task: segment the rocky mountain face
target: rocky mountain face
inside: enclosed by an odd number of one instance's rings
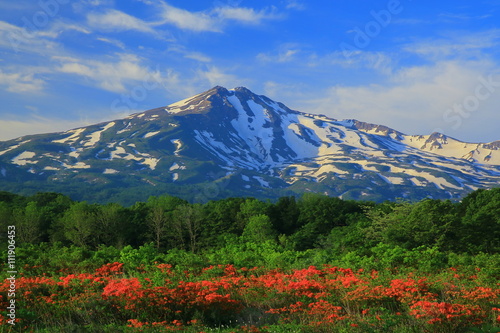
[[[117,120],[57,133],[28,136],[0,143],[0,189],[25,194],[41,191],[56,191],[68,194],[78,200],[132,202],[146,199],[150,195],[169,194],[200,202],[232,196],[249,196],[268,198],[314,192],[351,199],[383,201],[399,198],[420,199],[427,197],[457,199],[474,189],[498,186],[500,179],[500,141],[489,143],[465,143],[438,133],[421,136],[410,136],[387,127],[354,120],[336,120],[325,116],[295,111],[264,96],[257,95],[242,87],[228,90],[222,87],[216,88],[165,107],[150,110]]]

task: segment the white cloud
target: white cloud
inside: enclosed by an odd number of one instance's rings
[[[282,102],[292,109],[296,107],[293,105],[297,100],[310,98],[311,94],[306,90],[312,87],[306,83],[285,83],[273,81],[266,81],[263,86],[264,94],[265,95],[280,102]],[[309,111],[305,109],[301,111]]]
[[[195,60],[199,62],[207,63],[212,62],[212,59],[208,56],[202,53],[187,50],[184,46],[180,45],[173,45],[167,49],[169,50],[167,51],[180,54],[185,58]]]
[[[289,0],[286,6],[286,9],[290,9],[297,10],[301,11],[306,9],[305,3],[304,5],[303,3],[293,0]]]
[[[407,25],[421,25],[433,23],[433,22],[429,20],[425,20],[413,18],[399,18],[392,20],[392,24]]]
[[[219,68],[215,66],[211,66],[206,70],[200,70],[196,73],[198,73],[198,79],[202,84],[207,83],[212,87],[217,85],[224,86],[228,88],[231,88],[245,85],[243,80],[232,74],[225,73]]]
[[[500,28],[487,31],[478,33],[463,33],[457,32],[446,37],[423,41],[416,42],[406,46],[403,51],[416,54],[423,57],[434,59],[440,59],[446,57],[451,57],[455,58],[476,57],[480,58],[484,56],[484,50],[500,46]]]
[[[126,31],[133,30],[153,34],[157,34],[156,27],[168,24],[173,25],[182,30],[198,32],[222,32],[224,27],[230,22],[234,22],[242,24],[258,25],[267,20],[274,20],[283,17],[276,13],[276,9],[271,7],[260,10],[256,10],[252,8],[229,6],[221,6],[210,9],[195,12],[173,6],[164,1],[154,2],[141,0],[145,4],[157,7],[158,11],[159,20],[152,22],[148,22],[118,10],[114,9],[108,9],[103,12],[92,12],[87,15],[87,22],[91,27],[105,31]]]
[[[17,53],[20,52],[40,54],[45,54],[53,52],[58,49],[59,44],[46,38],[41,31],[29,31],[24,28],[16,26],[4,21],[0,21],[0,47],[13,51]]]
[[[0,68],[0,86],[5,86],[7,91],[16,93],[39,92],[44,88],[45,82],[39,78],[35,78],[34,74],[10,73],[5,73]]]
[[[102,42],[110,44],[115,46],[121,49],[125,49],[125,44],[119,40],[102,37],[97,37],[96,39]]]
[[[356,69],[369,69],[387,75],[391,74],[395,63],[392,56],[382,52],[374,52],[360,51],[354,52],[347,57],[340,51],[336,51],[329,54],[325,54],[321,55],[311,51],[302,45],[291,43],[287,43],[278,47],[276,51],[265,53],[260,53],[255,57],[259,62],[274,64],[290,63],[291,69],[306,71],[312,67],[319,68],[323,68],[323,73],[337,67]]]
[[[44,56],[63,53],[60,41],[60,36],[66,32],[73,31],[90,35],[91,31],[82,25],[57,20],[44,29],[29,29],[17,26],[4,21],[0,21],[0,46],[13,51],[17,54],[38,54]]]
[[[127,31],[134,30],[146,33],[156,34],[155,30],[151,27],[149,23],[130,15],[115,9],[109,9],[102,13],[98,13],[94,12],[87,15],[87,21],[90,26],[96,29],[99,29],[103,31]]]
[[[322,57],[311,57],[310,65],[313,66],[338,65],[345,68],[356,68],[360,69],[364,68],[374,70],[380,73],[387,75],[391,74],[395,65],[393,57],[383,52],[376,52],[358,51],[351,54],[347,57],[341,52],[338,51]]]
[[[55,39],[59,37],[62,34],[69,31],[75,31],[86,34],[90,34],[92,32],[85,27],[77,24],[65,22],[58,20],[51,25],[49,29],[38,32],[38,35]]]
[[[161,83],[162,86],[178,85],[178,76],[169,69],[164,74],[158,70],[152,70],[142,65],[140,60],[137,56],[129,54],[120,54],[118,60],[114,61],[105,61],[78,59],[61,57],[54,57],[54,60],[59,60],[62,65],[56,69],[63,73],[72,74],[84,77],[91,80],[94,84],[105,90],[115,92],[126,92],[129,88],[135,84],[149,83],[154,86],[153,82]]]
[[[262,21],[267,20],[272,20],[281,18],[280,15],[274,13],[274,10],[263,10],[257,11],[251,8],[237,7],[217,7],[214,11],[217,17],[222,20],[233,20],[242,23],[249,24],[253,24],[257,25],[262,23]]]
[[[185,58],[195,60],[200,62],[204,62],[208,63],[212,61],[213,60],[209,57],[201,53],[197,52],[186,52],[184,56]]]
[[[444,19],[459,20],[465,21],[472,20],[476,20],[476,21],[488,18],[492,16],[491,14],[479,15],[471,15],[467,13],[442,13],[444,14],[440,14],[440,16],[446,18]]]
[[[231,6],[220,6],[209,10],[194,12],[172,6],[163,1],[160,6],[161,10],[161,21],[156,23],[156,25],[171,24],[182,30],[187,30],[197,32],[223,32],[223,28],[230,22],[234,22],[242,24],[258,25],[267,20],[274,20],[279,19],[283,16],[277,14],[274,7],[257,10],[252,8]]]
[[[112,0],[88,0],[83,2],[91,6],[101,6],[99,7],[105,6],[109,6],[114,4],[114,1]]]
[[[275,53],[277,54],[261,53],[256,56],[258,60],[263,62],[278,63],[282,63],[291,62],[295,60],[296,60],[296,55],[301,52],[300,49],[285,48]]]
[[[161,4],[162,11],[161,13],[162,21],[157,24],[165,24],[167,23],[172,24],[183,30],[189,30],[199,32],[203,31],[216,32],[221,32],[219,25],[215,18],[206,13],[202,12],[192,12],[179,8],[174,7],[166,3]]]

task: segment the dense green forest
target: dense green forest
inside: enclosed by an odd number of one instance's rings
[[[117,204],[94,204],[72,201],[69,197],[55,193],[40,193],[27,197],[0,191],[1,247],[8,248],[7,226],[15,225],[16,263],[19,277],[39,277],[62,278],[71,274],[94,271],[112,263],[120,263],[120,273],[129,278],[144,271],[150,272],[158,265],[166,265],[180,274],[190,272],[195,276],[210,267],[260,268],[262,276],[275,269],[287,272],[314,267],[341,267],[358,270],[383,272],[388,277],[439,274],[453,268],[475,276],[472,272],[480,271],[482,288],[496,286],[494,297],[482,305],[494,312],[499,307],[490,301],[498,299],[498,281],[500,277],[500,189],[476,190],[458,203],[428,199],[414,203],[401,201],[380,203],[343,200],[316,194],[304,194],[301,198],[283,197],[275,202],[263,201],[252,198],[231,198],[200,204],[191,204],[178,198],[169,196],[153,197],[128,207]],[[178,323],[194,327],[194,317],[212,330],[223,331],[251,323],[257,332],[272,324],[295,325],[302,328],[306,319],[290,316],[279,319],[275,315],[289,310],[276,310],[269,305],[266,311],[275,314],[259,321],[244,313],[239,315],[240,324],[229,323],[221,313],[208,315],[204,309]],[[444,327],[443,332],[464,332],[471,326],[483,327],[479,332],[499,332],[495,319],[464,323],[452,328]],[[389,321],[386,326],[373,326],[373,332],[438,332],[442,329],[420,327],[413,329],[401,330],[408,322]],[[50,328],[55,323],[40,323],[33,312],[22,312],[17,316],[38,329]],[[81,317],[69,316],[64,325],[83,326]],[[345,322],[343,330],[354,332],[359,322]],[[308,327],[311,332],[327,332],[331,328]],[[393,307],[383,306],[388,311],[403,312],[398,305]],[[351,308],[344,306],[345,318],[354,315]],[[119,315],[106,319],[116,324],[120,322]],[[2,251],[3,261],[7,262],[7,251]]]
[[[381,243],[406,250],[412,250],[422,247],[433,248],[437,251],[474,254],[483,253],[493,254],[500,252],[500,189],[474,191],[458,203],[428,199],[416,203],[402,202],[386,202],[381,204],[359,201],[348,201],[316,194],[305,194],[298,199],[294,197],[282,197],[276,202],[265,202],[251,198],[231,198],[200,204],[192,204],[172,196],[150,197],[147,202],[139,202],[127,208],[113,203],[103,205],[72,201],[69,197],[55,193],[40,193],[27,197],[0,191],[0,211],[1,231],[6,232],[8,225],[16,225],[18,244],[29,247],[55,245],[80,247],[86,250],[96,250],[109,245],[119,249],[129,246],[136,248],[152,242],[158,251],[163,252],[175,249],[197,254],[202,254],[245,243],[269,244],[285,251],[302,251],[313,249],[328,260],[353,251],[360,254],[369,254],[372,248]]]

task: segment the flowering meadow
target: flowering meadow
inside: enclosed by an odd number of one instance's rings
[[[123,263],[113,262],[87,273],[29,276],[30,270],[36,271],[36,267],[25,267],[25,275],[17,279],[17,299],[18,315],[14,326],[7,323],[5,315],[0,316],[0,324],[4,332],[53,332],[56,327],[66,327],[68,332],[174,332],[406,332],[450,333],[455,332],[500,332],[500,284],[478,269],[473,271],[450,268],[435,274],[381,272],[374,270],[352,269],[328,266],[289,270],[239,267],[228,265],[209,266],[198,270],[177,270],[170,264],[158,263],[126,270]],[[0,287],[1,309],[7,308],[5,295],[10,283],[6,280]]]
[[[26,197],[0,191],[0,258],[6,265],[0,273],[0,332],[80,333],[161,332],[214,332],[409,333],[500,333],[500,193],[500,189],[476,190],[458,202],[427,199],[419,202],[387,202],[381,203],[352,201],[308,193],[299,198],[282,196],[277,202],[263,201],[252,198],[228,198],[201,204],[193,204],[171,196],[154,197],[126,208],[116,203],[106,204],[76,202],[58,193],[42,193]]]

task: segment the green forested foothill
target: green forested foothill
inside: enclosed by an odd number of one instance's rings
[[[78,247],[85,251],[94,251],[109,246],[122,250],[131,247],[135,249],[152,244],[157,252],[184,251],[192,255],[209,256],[222,251],[228,263],[238,264],[239,258],[253,251],[273,250],[273,257],[268,259],[263,252],[256,256],[256,264],[268,264],[279,253],[288,264],[298,264],[298,259],[284,258],[292,253],[300,257],[327,262],[349,255],[371,256],[382,245],[403,251],[430,249],[445,254],[453,253],[459,255],[498,254],[500,250],[500,189],[477,190],[458,203],[428,199],[416,203],[402,202],[387,202],[379,204],[371,202],[351,201],[315,194],[306,194],[299,198],[283,197],[275,202],[266,202],[251,198],[231,198],[200,204],[191,204],[179,198],[168,196],[152,197],[146,202],[138,202],[128,208],[115,203],[103,204],[92,204],[74,201],[63,195],[55,193],[41,193],[28,197],[21,196],[6,192],[0,192],[0,213],[1,229],[4,234],[8,225],[15,225],[17,247],[32,248],[51,246]],[[255,249],[241,252],[246,247]]]
[[[197,272],[211,265],[233,265],[237,267],[263,267],[267,269],[295,270],[315,266],[328,265],[368,271],[375,270],[391,274],[434,274],[457,267],[472,274],[477,270],[481,270],[481,281],[494,285],[500,280],[500,188],[488,190],[476,190],[458,203],[429,199],[414,203],[404,202],[389,202],[379,203],[347,200],[315,194],[304,194],[301,198],[283,197],[275,202],[263,201],[252,198],[231,198],[200,204],[193,204],[172,196],[150,197],[147,202],[138,202],[128,207],[116,203],[100,204],[73,201],[69,197],[56,193],[40,193],[27,197],[0,191],[1,246],[7,250],[7,226],[16,226],[16,265],[20,276],[60,276],[64,274],[91,272],[104,265],[115,262],[123,263],[125,273],[148,268],[162,263],[170,265],[178,272]],[[7,251],[2,251],[3,261],[7,262]]]

